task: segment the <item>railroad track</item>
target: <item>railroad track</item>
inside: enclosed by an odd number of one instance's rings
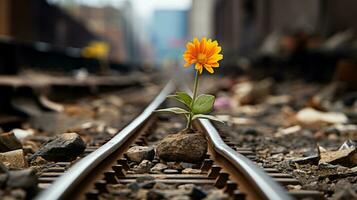
[[[249,149],[240,148],[235,146],[226,135],[221,135],[213,125],[207,120],[199,120],[193,125],[204,134],[208,141],[208,152],[205,159],[200,163],[190,166],[190,168],[195,169],[195,173],[183,173],[182,169],[177,169],[177,163],[170,163],[175,169],[171,169],[170,164],[166,163],[168,168],[159,173],[139,172],[134,170],[138,165],[129,160],[125,156],[127,149],[134,145],[147,146],[154,146],[156,141],[147,139],[157,132],[159,127],[165,124],[171,126],[175,123],[157,116],[152,112],[165,102],[166,96],[174,91],[176,85],[171,81],[144,111],[133,121],[109,141],[103,141],[103,145],[70,167],[64,173],[66,165],[57,171],[49,172],[40,178],[52,184],[35,198],[39,200],[59,199],[170,199],[180,194],[188,196],[192,199],[201,199],[209,195],[219,194],[230,199],[266,199],[287,200],[296,198],[300,199],[306,197],[320,198],[320,193],[314,191],[288,192],[281,186],[289,184],[295,184],[298,180],[292,179],[290,175],[279,173],[276,169],[266,168],[261,168],[254,164],[254,153]],[[151,161],[153,165],[161,162],[155,158]],[[197,188],[201,189],[197,193]]]

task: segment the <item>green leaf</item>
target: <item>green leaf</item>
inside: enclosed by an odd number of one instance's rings
[[[178,107],[170,107],[172,108],[161,109],[154,111],[157,112],[166,112],[178,114],[188,114],[190,113],[186,110]]]
[[[198,115],[194,115],[192,119],[195,120],[193,119],[202,118],[207,119],[223,123],[225,123],[216,117],[211,115],[196,114]]]
[[[192,106],[190,105],[192,101],[192,99],[187,93],[183,92],[176,92],[176,94],[174,95],[169,95],[168,98],[173,98],[177,100],[182,103],[188,107]]]
[[[212,109],[214,104],[215,98],[215,96],[211,95],[203,94],[199,96],[198,97],[195,101],[192,110],[194,114],[205,114],[209,113]]]

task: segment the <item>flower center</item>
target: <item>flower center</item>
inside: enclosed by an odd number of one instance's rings
[[[207,59],[206,55],[202,53],[199,53],[197,57],[198,64],[199,63],[203,64],[206,63]]]

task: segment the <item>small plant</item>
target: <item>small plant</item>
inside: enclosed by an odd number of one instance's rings
[[[194,64],[195,66],[195,75],[193,91],[193,95],[192,97],[185,92],[176,92],[176,94],[167,96],[176,100],[184,105],[184,108],[177,107],[173,107],[164,109],[157,110],[157,112],[167,112],[184,115],[187,120],[186,130],[192,128],[192,121],[198,118],[204,118],[216,121],[220,121],[219,119],[211,115],[207,115],[213,110],[213,106],[215,101],[215,96],[208,94],[202,94],[197,97],[197,93],[199,78],[205,68],[210,74],[214,74],[214,69],[219,67],[218,61],[222,60],[224,55],[220,54],[222,48],[219,46],[217,41],[207,40],[206,38],[202,38],[201,42],[196,38],[194,38],[193,42],[188,42],[186,46],[186,50],[183,56],[185,63],[184,67],[188,67]]]

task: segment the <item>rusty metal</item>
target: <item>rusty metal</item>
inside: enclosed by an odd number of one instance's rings
[[[271,168],[260,168],[251,161],[257,158],[251,148],[237,148],[235,142],[229,142],[229,137],[225,137],[224,141],[217,131],[208,120],[199,120],[199,123],[195,124],[206,136],[209,142],[209,150],[199,169],[202,170],[197,174],[183,174],[176,172],[169,174],[133,174],[127,160],[123,157],[125,150],[135,143],[143,145],[147,145],[148,143],[144,136],[147,136],[150,128],[153,124],[154,119],[152,112],[160,106],[164,101],[167,95],[172,92],[174,87],[173,83],[169,83],[156,99],[146,109],[141,115],[109,141],[100,147],[88,148],[85,152],[92,153],[88,156],[84,157],[68,169],[64,175],[60,176],[70,165],[67,163],[59,167],[52,168],[40,178],[41,188],[48,188],[35,199],[41,200],[50,199],[66,199],[70,197],[72,199],[98,199],[101,194],[108,193],[107,184],[127,184],[135,182],[137,178],[149,175],[155,178],[155,182],[169,184],[185,184],[189,183],[199,185],[210,185],[222,190],[236,199],[268,199],[287,200],[292,199],[292,195],[295,197],[307,197],[309,193],[313,196],[317,196],[320,194],[312,191],[290,193],[290,195],[283,189],[281,185],[293,184],[298,184],[298,181],[287,174],[279,173],[278,170]],[[53,182],[52,186],[48,187],[51,182]],[[121,195],[118,191],[115,195]]]
[[[163,103],[166,98],[166,96],[172,92],[174,88],[174,85],[172,81],[170,81],[161,92],[149,106],[144,110],[142,114],[133,121],[127,126],[119,133],[108,142],[89,155],[85,157],[73,166],[62,176],[47,189],[38,196],[37,195],[36,199],[41,200],[47,200],[49,196],[52,199],[61,199],[70,194],[72,188],[77,185],[95,168],[104,160],[111,154],[121,147],[124,143],[128,141],[130,137],[134,134],[138,127],[142,126],[144,122],[148,120],[154,110],[155,110]]]
[[[209,121],[205,119],[200,119],[201,128],[205,132],[208,139],[216,154],[218,154],[217,157],[219,156],[223,157],[222,162],[225,165],[229,164],[233,165],[232,168],[236,170],[236,175],[240,174],[246,179],[240,183],[244,183],[249,184],[246,188],[254,189],[255,194],[258,194],[257,198],[265,199],[284,200],[288,200],[292,198],[283,188],[267,175],[259,167],[252,163],[249,159],[242,155],[238,153],[224,143],[217,131]]]

